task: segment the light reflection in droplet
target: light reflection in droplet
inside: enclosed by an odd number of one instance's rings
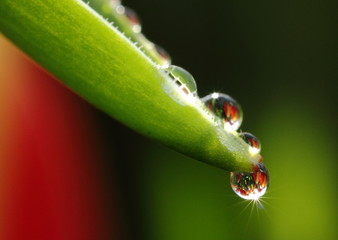
[[[261,149],[261,145],[258,139],[253,134],[246,132],[241,132],[243,133],[239,133],[239,137],[241,137],[249,146],[249,150],[251,154],[255,154],[259,153]]]
[[[169,67],[164,68],[164,71],[168,73],[169,77],[177,84],[182,91],[183,92],[188,95],[190,94],[195,95],[197,94],[197,86],[195,81],[192,75],[184,69],[180,67],[174,65],[170,65]]]
[[[256,200],[260,198],[260,197],[264,195],[269,185],[269,175],[267,170],[263,163],[259,163],[254,169],[253,172],[230,172],[230,183],[233,190],[237,195],[244,199],[251,200]]]
[[[224,120],[224,126],[225,130],[232,132],[232,131],[236,131],[240,126],[242,122],[243,118],[243,113],[241,108],[239,104],[232,98],[228,95],[221,93],[212,93],[202,98],[201,100],[205,103],[206,107],[218,117]]]

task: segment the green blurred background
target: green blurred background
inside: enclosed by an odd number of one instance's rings
[[[338,2],[307,0],[294,1],[176,0],[123,0],[124,4],[137,12],[143,24],[143,31],[148,38],[166,49],[172,57],[173,63],[186,69],[196,78],[199,96],[203,96],[213,91],[219,91],[229,94],[239,101],[244,110],[244,121],[241,129],[255,134],[262,141],[262,155],[270,172],[271,184],[263,201],[264,208],[258,208],[237,197],[230,188],[228,173],[186,157],[144,138],[117,124],[106,120],[112,132],[119,131],[119,140],[112,138],[124,199],[128,231],[131,239],[181,240],[192,239],[198,240],[243,239],[337,239],[337,140],[337,93],[338,61],[337,56]]]

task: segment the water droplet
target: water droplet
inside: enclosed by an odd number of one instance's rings
[[[161,57],[162,63],[161,65],[165,67],[170,65],[171,63],[171,58],[169,54],[161,47],[155,44],[154,43],[154,48],[160,57]]]
[[[110,6],[114,8],[118,5],[121,5],[121,0],[110,0],[109,2]]]
[[[228,95],[220,93],[213,93],[208,95],[201,99],[209,109],[211,111],[217,116],[222,119],[224,120],[224,128],[229,131],[236,131],[240,126],[242,122],[243,118],[243,113],[241,108],[239,104],[232,98]]]
[[[238,135],[251,147],[249,147],[249,151],[253,154],[259,153],[261,149],[261,145],[259,141],[255,136],[250,133],[246,132],[243,132]]]
[[[191,94],[196,95],[197,91],[197,86],[195,81],[192,75],[188,72],[182,68],[174,65],[170,65],[169,67],[165,67],[164,69],[173,80],[186,95]]]
[[[149,40],[141,33],[137,35],[140,43],[142,43],[143,47],[144,47],[148,49],[154,49],[155,45],[154,43]]]
[[[237,195],[244,199],[252,200],[256,200],[260,198],[260,197],[264,195],[269,185],[269,175],[267,170],[263,163],[259,163],[259,164],[255,166],[253,172],[230,172],[230,183],[233,190]]]
[[[133,32],[136,33],[140,33],[142,29],[140,21],[136,12],[129,8],[126,8],[125,6],[125,11],[124,13],[127,18],[128,18],[129,24],[130,25]]]
[[[263,162],[263,158],[260,154],[258,162],[261,163]]]
[[[124,6],[120,4],[115,4],[117,5],[113,5],[114,10],[115,8],[116,13],[121,14],[119,15],[125,14],[125,7]]]

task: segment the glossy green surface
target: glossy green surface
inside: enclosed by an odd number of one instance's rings
[[[249,170],[253,164],[258,161],[259,155],[251,156],[245,143],[236,136],[217,126],[204,111],[201,103],[198,98],[189,99],[182,95],[167,76],[157,68],[156,64],[147,57],[133,44],[129,40],[83,2],[75,0],[38,0],[32,1],[28,0],[18,1],[5,0],[1,2],[0,15],[0,29],[2,33],[16,44],[31,57],[81,96],[119,121],[144,135],[157,140],[166,145],[199,160],[230,171]]]

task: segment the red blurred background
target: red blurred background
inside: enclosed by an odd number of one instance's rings
[[[47,73],[29,59],[1,35],[0,37],[0,77],[1,81],[0,94],[0,179],[0,210],[0,239],[7,239],[116,239],[120,239],[118,201],[116,194],[117,190],[105,184],[102,175],[102,167],[97,160],[105,154],[100,133],[93,126],[96,120],[93,108],[56,81]],[[107,206],[112,206],[107,211]]]

